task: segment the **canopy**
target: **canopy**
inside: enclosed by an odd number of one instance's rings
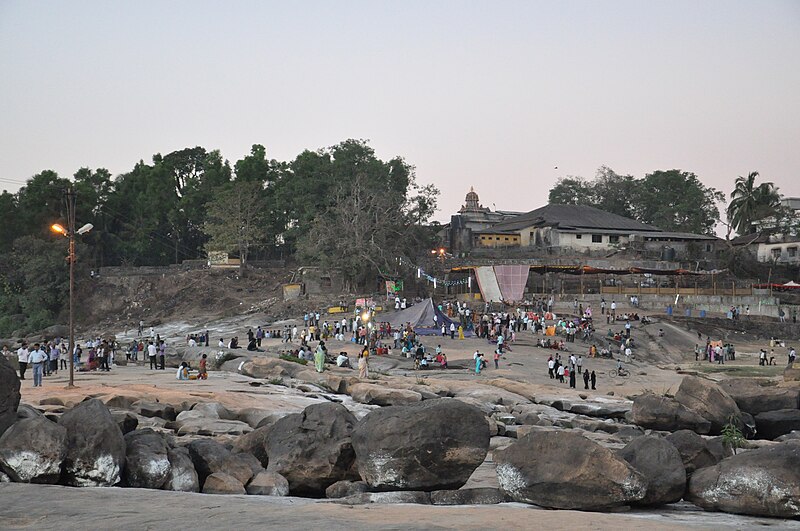
[[[451,319],[438,309],[430,297],[403,310],[388,311],[379,315],[375,320],[387,322],[394,328],[403,328],[410,323],[411,327],[417,334],[424,335],[434,335],[440,333],[442,324],[444,324],[448,332],[451,324],[455,324],[456,328],[460,325],[460,322]],[[469,335],[465,329],[465,335]]]

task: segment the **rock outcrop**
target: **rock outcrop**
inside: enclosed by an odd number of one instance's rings
[[[666,440],[673,444],[680,454],[687,475],[691,475],[696,470],[715,465],[723,458],[710,450],[707,440],[691,430],[679,430],[667,436]]]
[[[267,471],[279,473],[288,480],[290,491],[293,495],[323,496],[327,487],[340,480],[357,479],[357,474],[353,468],[355,457],[351,437],[357,419],[343,406],[335,403],[322,403],[309,406],[301,413],[287,415],[268,428],[265,439],[268,458]]]
[[[244,486],[238,479],[224,472],[215,472],[207,477],[203,485],[202,493],[206,494],[247,494]]]
[[[65,428],[67,433],[66,445],[67,451],[64,461],[63,470],[66,484],[76,486],[112,486],[119,482],[125,462],[126,446],[122,432],[105,405],[97,399],[88,399],[65,413],[59,418],[59,424]]]
[[[481,410],[455,399],[441,398],[411,405],[381,408],[371,412],[359,422],[353,434],[353,445],[355,449],[358,470],[363,480],[376,490],[421,490],[425,491],[457,489],[464,485],[474,470],[484,461],[489,445],[489,427]]]
[[[505,449],[496,450],[493,454],[501,489],[518,502],[529,503],[551,508],[587,510],[601,510],[625,505],[642,500],[647,493],[647,481],[626,461],[609,450],[575,432],[567,431],[550,431],[546,432],[530,432]]]
[[[721,381],[718,385],[733,398],[741,411],[749,413],[754,416],[769,411],[784,409],[797,409],[800,405],[800,389],[767,386],[752,378],[735,378]]]
[[[187,448],[180,447],[169,449],[168,456],[170,466],[170,470],[163,486],[164,490],[184,492],[200,492],[200,486],[199,478],[192,461]]]
[[[711,429],[711,422],[688,408],[674,399],[649,393],[635,397],[633,405],[632,416],[633,422],[641,427],[664,431],[675,431],[687,429],[700,434],[708,434]]]
[[[255,475],[247,485],[246,490],[247,494],[254,495],[279,496],[286,496],[289,492],[289,482],[281,475],[273,472],[261,471]]]
[[[634,439],[622,449],[618,451],[618,455],[627,461],[643,476],[647,483],[647,488],[644,498],[634,502],[635,505],[648,506],[654,506],[677,502],[683,497],[686,487],[686,473],[681,455],[675,446],[666,439],[655,436],[642,436]]]
[[[15,370],[5,357],[0,354],[0,435],[17,420],[17,410],[20,400],[20,381]]]
[[[151,429],[146,429],[133,431],[125,435],[126,449],[126,463],[123,475],[123,482],[126,486],[153,489],[160,489],[164,486],[169,475],[171,466],[168,455],[169,448],[163,436]]]
[[[800,444],[794,440],[742,453],[722,460],[719,464],[696,471],[689,482],[687,500],[707,510],[716,510],[733,513],[786,518],[796,518],[800,515]]]
[[[675,396],[675,400],[687,408],[709,421],[711,425],[709,433],[713,435],[719,435],[722,431],[723,427],[731,422],[741,430],[745,429],[738,406],[731,396],[715,383],[696,376],[687,376],[682,381]]]
[[[763,439],[768,439],[772,440],[783,435],[788,434],[795,430],[800,430],[800,409],[782,409],[761,413],[755,416],[755,420],[757,429],[757,437]]]
[[[20,420],[14,424],[0,436],[0,469],[8,475],[13,481],[22,482],[56,484],[60,478],[62,462],[66,454],[66,442],[67,432],[65,428],[47,419],[43,415]]]
[[[388,388],[384,386],[365,383],[358,383],[350,386],[349,391],[353,400],[364,404],[384,406],[404,405],[422,401],[422,394],[412,390]]]

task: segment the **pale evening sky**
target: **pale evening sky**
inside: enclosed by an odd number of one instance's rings
[[[33,2],[2,0],[0,4],[0,189],[16,190],[26,179],[46,168],[70,177],[79,167],[107,167],[114,175],[130,170],[139,159],[197,145],[218,150],[233,163],[258,142],[266,146],[269,157],[282,160],[350,138],[368,139],[381,159],[400,155],[416,166],[418,182],[436,184],[441,190],[439,220],[447,220],[473,185],[485,205],[524,212],[542,205],[556,178],[572,174],[591,178],[600,164],[639,177],[652,170],[678,168],[697,173],[703,182],[729,194],[735,177],[756,170],[779,186],[783,195],[800,196],[800,3],[796,1],[507,1],[501,2],[433,1],[163,2],[49,1]]]

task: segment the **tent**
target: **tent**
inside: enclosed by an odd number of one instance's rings
[[[423,335],[435,335],[440,333],[443,322],[449,332],[451,322],[458,328],[460,322],[449,318],[435,306],[432,299],[428,298],[409,307],[404,310],[396,310],[383,313],[376,317],[376,321],[387,322],[394,328],[403,329],[409,322],[416,334]],[[465,336],[469,333],[464,330]],[[433,319],[435,314],[436,320]]]

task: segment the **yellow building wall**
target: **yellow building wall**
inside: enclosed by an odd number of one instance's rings
[[[478,247],[505,247],[520,246],[520,234],[481,234],[476,236],[476,242]]]

